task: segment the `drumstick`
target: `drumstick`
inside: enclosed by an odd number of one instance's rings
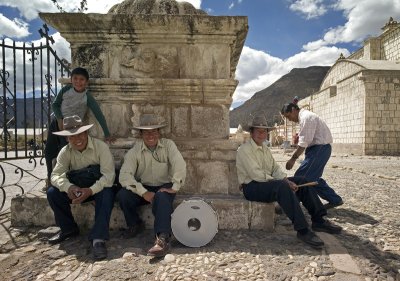
[[[318,184],[318,182],[314,181],[315,182],[310,182],[298,185],[296,186],[300,187],[313,186],[319,185]]]

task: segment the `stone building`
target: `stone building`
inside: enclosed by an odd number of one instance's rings
[[[331,68],[322,83],[318,92],[300,102],[300,106],[309,106],[311,110],[319,115],[326,121],[332,132],[334,139],[333,148],[335,152],[341,152],[370,155],[400,155],[400,27],[399,23],[391,18],[382,29],[383,33],[379,36],[370,38],[364,42],[364,46],[347,58],[341,56]]]

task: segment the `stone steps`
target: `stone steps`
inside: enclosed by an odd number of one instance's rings
[[[203,200],[209,203],[217,213],[219,222],[219,229],[259,229],[270,232],[274,230],[275,213],[274,204],[251,202],[244,199],[242,195],[211,195],[202,195]],[[11,200],[11,226],[34,226],[47,227],[55,224],[53,213],[47,201],[45,194],[36,191],[20,196],[16,197]],[[75,219],[80,228],[85,229],[91,228],[94,216],[94,202],[77,205],[72,205],[72,211]],[[110,223],[110,229],[120,229],[126,226],[124,217],[118,203],[115,203]],[[153,217],[150,204],[140,208],[139,213],[142,218],[145,222],[147,228],[151,229],[153,226]],[[175,202],[175,207],[183,201],[193,197],[188,195],[177,195]]]

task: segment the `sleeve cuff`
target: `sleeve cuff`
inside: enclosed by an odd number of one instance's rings
[[[179,191],[181,186],[176,184],[173,184],[172,189],[173,190],[176,192],[178,192]]]
[[[129,191],[130,190],[135,193],[142,197],[144,196],[142,195],[148,191],[146,188],[144,188],[142,184],[137,184],[135,185],[130,185],[126,187]]]

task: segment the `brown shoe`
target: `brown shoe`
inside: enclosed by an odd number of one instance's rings
[[[158,257],[162,257],[166,255],[169,251],[170,250],[169,235],[164,233],[162,233],[158,236],[156,236],[156,240],[154,246],[150,249],[148,251],[148,255],[151,256]]]

